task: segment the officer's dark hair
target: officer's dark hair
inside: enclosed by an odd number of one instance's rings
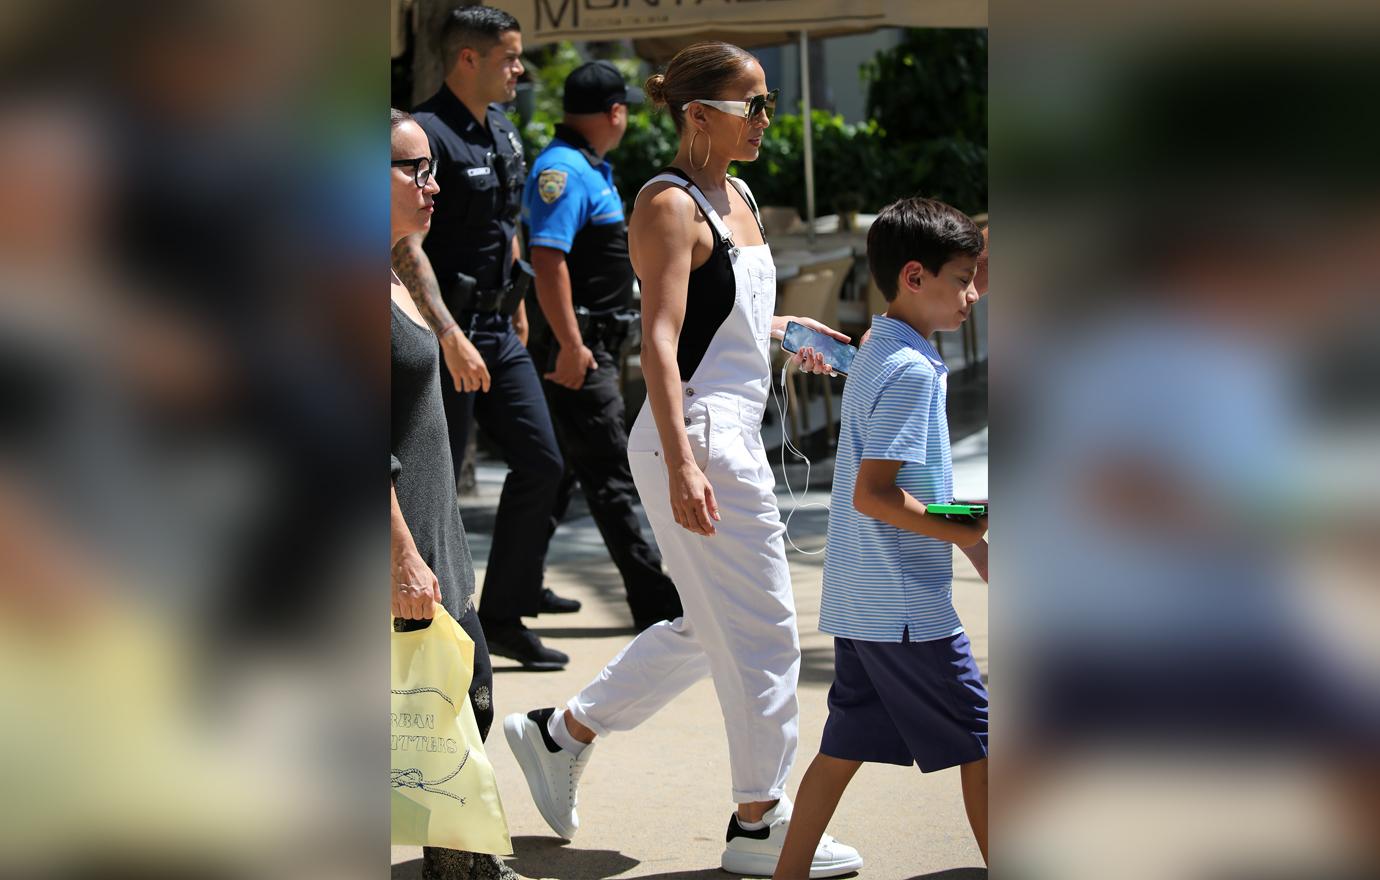
[[[755,60],[751,54],[738,46],[723,42],[709,41],[692,44],[681,50],[673,57],[664,73],[654,74],[645,81],[644,92],[655,106],[667,105],[678,133],[684,130],[684,112],[681,108],[686,102],[698,99],[716,99],[747,74]]]
[[[980,231],[970,218],[951,206],[936,200],[913,197],[898,200],[882,210],[870,227],[867,240],[868,265],[874,280],[888,302],[894,301],[898,292],[898,278],[906,262],[917,261],[932,274],[937,275],[945,263],[959,256],[979,256],[983,250],[983,240]]]
[[[461,50],[467,48],[482,54],[489,52],[499,41],[505,32],[521,30],[516,18],[502,10],[487,6],[476,5],[456,8],[447,16],[441,32],[441,47],[444,64],[444,72],[448,75],[457,61]]]

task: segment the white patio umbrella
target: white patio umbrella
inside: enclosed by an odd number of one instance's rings
[[[807,234],[813,242],[815,210],[808,38],[865,32],[884,27],[987,27],[987,0],[761,0],[705,3],[674,0],[584,0],[487,0],[488,4],[505,10],[520,21],[525,47],[563,40],[582,41],[636,40],[639,56],[660,60],[668,58],[685,45],[704,39],[719,39],[749,48],[798,41],[803,111]]]

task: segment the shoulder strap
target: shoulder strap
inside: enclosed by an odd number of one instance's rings
[[[757,205],[746,182],[736,177],[730,176],[729,179],[748,204],[753,213],[764,242],[766,241],[765,229],[761,219],[759,210]]]
[[[672,170],[659,173],[642,186],[642,190],[654,183],[672,183],[687,191],[693,198],[720,239],[733,246],[733,241],[730,231],[699,188],[690,180]]]

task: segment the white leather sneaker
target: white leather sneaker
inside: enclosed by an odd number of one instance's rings
[[[722,870],[745,875],[770,877],[775,870],[787,833],[792,806],[790,799],[784,797],[762,817],[767,827],[755,830],[742,829],[735,814],[731,817],[727,834],[727,845],[721,860]],[[826,833],[822,837],[811,863],[809,878],[830,878],[854,872],[862,868],[864,860],[855,849],[839,842]]]
[[[570,841],[580,826],[576,808],[578,797],[578,783],[594,747],[591,743],[576,757],[560,747],[551,738],[546,725],[555,709],[548,708],[524,713],[509,714],[504,721],[505,737],[524,774],[530,791],[538,810],[556,834]]]

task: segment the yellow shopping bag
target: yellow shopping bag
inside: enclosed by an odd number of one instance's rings
[[[424,845],[502,855],[512,854],[507,825],[490,762],[484,753],[468,691],[473,672],[474,643],[438,602],[429,628],[392,634],[391,761],[392,793],[392,843],[398,845]]]

